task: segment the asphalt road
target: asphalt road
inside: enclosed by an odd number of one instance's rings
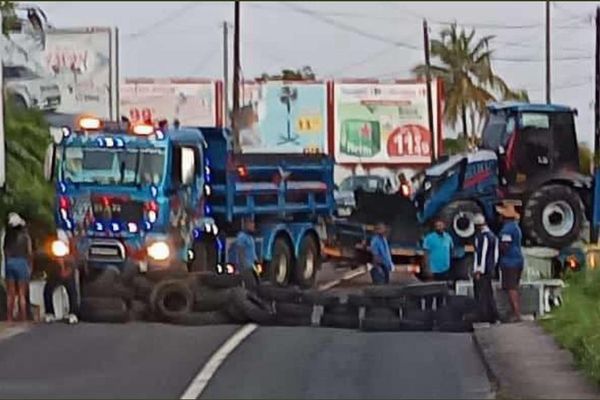
[[[228,356],[209,382],[201,397],[206,398],[491,398],[491,389],[484,368],[469,334],[417,333],[365,333],[356,331],[316,328],[259,327]],[[0,398],[178,398],[212,355],[239,327],[235,326],[185,327],[143,323],[132,323],[123,325],[93,324],[36,326],[30,331],[0,341]]]

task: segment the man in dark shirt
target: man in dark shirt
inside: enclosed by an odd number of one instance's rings
[[[492,279],[499,256],[498,240],[488,227],[483,214],[478,214],[474,216],[474,221],[477,231],[475,237],[475,252],[473,273],[474,295],[479,307],[480,315],[480,319],[485,322],[494,323],[498,320],[498,314],[493,292]]]

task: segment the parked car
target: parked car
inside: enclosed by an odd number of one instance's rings
[[[334,197],[337,207],[337,212],[339,216],[348,216],[356,206],[355,198],[354,194],[356,190],[363,190],[367,192],[371,192],[394,193],[394,185],[389,177],[387,177],[376,175],[356,175],[345,178],[337,187],[334,193]]]
[[[15,103],[17,107],[28,108],[36,108],[45,111],[54,111],[60,106],[61,100],[60,87],[51,79],[42,77],[38,75],[25,66],[3,66],[3,75],[7,92]]]

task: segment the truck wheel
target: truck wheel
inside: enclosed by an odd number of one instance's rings
[[[286,240],[282,238],[279,238],[275,240],[271,262],[269,262],[269,276],[272,283],[277,285],[284,286],[288,283],[293,261],[291,250]]]
[[[218,258],[218,254],[216,242],[214,239],[203,239],[205,240],[196,241],[193,246],[194,259],[189,264],[189,271],[192,272],[209,271],[214,272],[216,269]]]
[[[482,212],[481,208],[473,201],[454,201],[448,205],[440,212],[439,216],[445,223],[448,229],[458,238],[461,243],[466,244],[472,242],[475,234],[475,226],[473,222],[474,215]]]
[[[579,196],[574,190],[564,185],[548,185],[540,188],[531,195],[525,206],[522,222],[523,229],[526,237],[538,245],[555,248],[560,248],[568,245],[579,238],[584,218],[584,210]]]
[[[320,267],[321,262],[317,244],[312,236],[307,235],[301,240],[299,255],[293,271],[294,275],[294,282],[303,288],[313,287],[317,271]]]

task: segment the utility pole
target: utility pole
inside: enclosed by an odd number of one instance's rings
[[[597,7],[595,24],[596,22],[595,65],[595,91],[594,114],[594,146],[593,165],[594,181],[595,181],[600,162],[600,7]],[[598,229],[594,222],[596,221],[597,215],[593,215],[592,222],[590,228],[590,243],[598,243]],[[596,190],[596,183],[594,186],[594,193]],[[596,214],[596,207],[594,207],[594,214]]]
[[[241,151],[238,125],[239,127],[239,106],[240,84],[240,7],[239,0],[236,0],[234,4],[234,50],[233,59],[234,66],[233,75],[233,101],[232,120],[233,142],[233,147],[234,153],[240,153]]]
[[[229,76],[229,63],[228,56],[229,58],[228,35],[228,24],[226,20],[223,23],[223,80],[224,83],[223,88],[223,108],[224,112],[223,118],[224,126],[227,127],[229,122],[229,103],[228,99],[229,94],[228,90]]]
[[[429,130],[431,134],[431,162],[432,164],[436,161],[437,146],[435,128],[434,128],[432,99],[430,61],[430,47],[428,27],[427,21],[423,19],[424,50],[425,54],[426,76],[426,90],[427,102],[428,118]]]
[[[546,0],[546,103],[549,104],[551,103],[551,30],[550,23],[551,25],[550,10],[550,0]]]

